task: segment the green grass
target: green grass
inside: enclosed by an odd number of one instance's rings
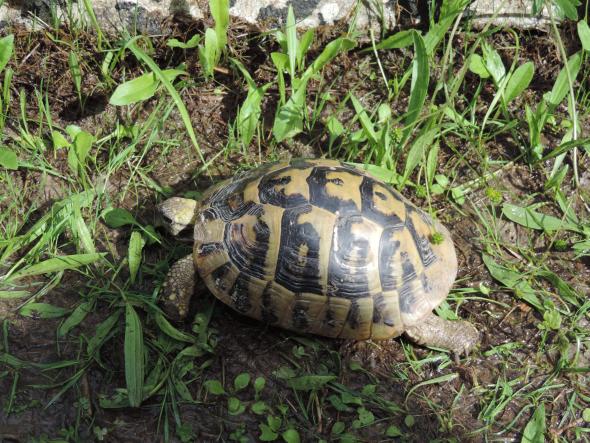
[[[55,419],[63,428],[16,427],[14,433],[30,441],[79,441],[128,438],[135,407],[158,424],[152,429],[166,440],[295,441],[467,440],[586,441],[590,430],[590,303],[587,299],[590,249],[590,103],[589,32],[581,17],[571,36],[555,25],[541,46],[533,32],[470,29],[469,21],[457,22],[464,5],[459,1],[446,3],[428,32],[403,31],[381,40],[362,41],[354,31],[328,41],[314,32],[298,33],[291,10],[284,30],[235,36],[224,9],[215,10],[215,27],[200,34],[156,38],[106,35],[93,16],[90,2],[83,3],[90,19],[70,25],[68,33],[49,27],[43,37],[52,43],[32,52],[41,34],[0,38],[0,381],[0,418],[14,424],[31,408],[48,415],[57,404],[69,414]],[[154,204],[171,195],[199,196],[212,183],[265,162],[309,153],[354,163],[394,186],[451,228],[462,267],[453,291],[436,312],[445,319],[469,318],[482,332],[482,345],[459,362],[441,350],[420,348],[404,339],[354,346],[267,328],[228,312],[208,294],[201,295],[197,315],[185,324],[172,323],[157,303],[168,266],[190,250],[190,244],[166,237],[154,218]],[[536,56],[539,46],[553,56],[550,67]],[[120,421],[105,420],[104,410],[118,415]]]

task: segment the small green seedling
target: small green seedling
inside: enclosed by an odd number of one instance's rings
[[[211,14],[215,22],[215,29],[208,28],[205,32],[204,44],[198,44],[199,60],[203,69],[204,73],[206,77],[212,77],[227,43],[227,32],[229,25],[229,0],[210,0],[209,3]]]
[[[319,55],[302,74],[297,73],[297,68],[303,66],[303,57],[313,38],[313,34],[305,34],[303,41],[297,39],[295,24],[295,19],[292,7],[290,5],[288,14],[285,32],[279,34],[279,41],[286,42],[282,45],[288,52],[272,53],[271,57],[278,73],[278,79],[280,98],[280,105],[277,110],[272,131],[275,138],[278,142],[295,136],[303,130],[304,122],[307,113],[305,109],[307,85],[312,78],[322,70],[324,66],[340,54],[349,50],[355,46],[355,42],[345,37],[338,38],[329,43]],[[287,99],[284,77],[285,72],[289,73],[292,90],[291,96]]]

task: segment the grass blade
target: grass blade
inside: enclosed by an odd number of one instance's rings
[[[295,390],[299,390],[306,391],[316,390],[321,388],[330,382],[336,380],[337,377],[333,375],[305,375],[301,376],[292,378],[287,381],[288,386]]]
[[[196,34],[187,41],[183,42],[179,41],[178,39],[174,38],[167,40],[166,45],[172,48],[191,49],[197,47],[201,39],[200,35]]]
[[[415,49],[415,56],[412,69],[411,89],[409,103],[404,123],[406,126],[404,139],[407,139],[413,127],[414,122],[417,120],[423,108],[428,89],[430,74],[428,58],[423,38],[418,32],[413,31],[412,35]]]
[[[521,443],[543,443],[545,440],[544,436],[546,428],[545,417],[545,408],[543,403],[541,403],[534,412],[532,417],[524,429],[523,435]]]
[[[12,170],[16,170],[18,167],[18,161],[17,156],[15,152],[7,148],[0,147],[0,167]]]
[[[170,337],[180,342],[193,343],[195,342],[196,338],[179,330],[172,325],[164,316],[158,313],[155,317],[156,322],[161,331]]]
[[[306,93],[306,85],[302,84],[297,90],[289,99],[286,104],[280,107],[275,118],[273,126],[273,132],[275,139],[279,142],[292,137],[302,131],[303,127],[304,110]]]
[[[436,384],[449,382],[459,377],[459,373],[450,373],[437,377],[433,378],[417,384],[411,388],[408,392],[406,396],[406,403],[410,397],[415,391],[421,387]]]
[[[306,31],[303,35],[301,39],[298,44],[297,51],[297,65],[299,69],[303,69],[305,56],[310,46],[313,41],[315,34],[314,29],[312,28]]]
[[[351,93],[350,98],[356,113],[365,134],[372,144],[378,144],[378,136],[374,129],[374,125],[366,111],[363,106],[357,98]]]
[[[496,49],[489,44],[484,42],[482,46],[483,52],[483,59],[486,69],[492,77],[496,85],[499,86],[504,78],[506,74],[506,69],[504,65],[500,55]]]
[[[70,70],[74,83],[77,95],[80,102],[82,101],[82,88],[81,90],[82,82],[82,73],[81,69],[77,55],[74,51],[70,51],[68,59],[68,63]]]
[[[504,95],[505,103],[508,103],[518,96],[529,86],[534,74],[534,64],[529,61],[518,67],[513,73],[507,83]]]
[[[409,177],[420,161],[424,159],[426,150],[431,146],[435,136],[439,130],[439,128],[433,128],[423,133],[414,141],[410,150],[406,161],[402,183],[404,183]]]
[[[121,84],[117,87],[109,99],[109,103],[116,106],[121,106],[128,105],[151,98],[155,93],[160,83],[158,78],[153,72],[148,72],[138,77]],[[169,69],[160,72],[171,83],[177,76],[186,74],[185,70]]]
[[[117,310],[108,317],[97,326],[94,336],[88,341],[87,348],[87,355],[92,356],[99,351],[101,347],[107,339],[116,324],[118,324],[119,318],[121,314],[121,310]]]
[[[234,59],[230,59],[238,68],[248,83],[248,93],[246,98],[240,107],[236,121],[237,128],[244,147],[249,145],[254,135],[262,111],[261,106],[266,90],[273,84],[269,83],[259,88],[254,81],[251,76],[242,63]]]
[[[536,211],[529,207],[525,208],[507,203],[504,203],[502,210],[502,214],[512,221],[528,228],[550,232],[561,230],[568,230],[576,232],[583,232],[580,226],[562,219]]]
[[[102,50],[102,44],[103,34],[94,10],[92,4],[92,0],[82,0],[87,14],[90,19],[94,29],[97,35],[97,46],[100,52]]]
[[[404,30],[396,33],[390,36],[383,40],[379,43],[375,45],[375,50],[388,49],[397,49],[404,48],[410,46],[413,42],[413,30]],[[368,52],[373,50],[373,48],[367,48],[361,52]]]
[[[569,91],[569,83],[567,70],[569,69],[572,81],[573,82],[577,76],[581,66],[582,56],[581,50],[572,55],[569,59],[566,66],[561,69],[551,91],[547,97],[546,95],[546,101],[555,108],[562,102]]]
[[[426,50],[429,55],[432,55],[439,44],[448,34],[449,30],[459,14],[461,14],[470,1],[468,0],[455,0],[451,1],[441,1],[440,16],[437,23],[431,24],[430,28],[424,38],[425,46]]]
[[[141,404],[143,397],[144,371],[144,349],[142,325],[138,315],[133,307],[127,303],[126,308],[125,335],[124,349],[125,361],[125,376],[130,407],[137,407]]]
[[[320,54],[306,70],[302,77],[301,82],[302,84],[306,84],[314,74],[318,73],[323,67],[341,53],[348,51],[356,46],[356,42],[348,38],[340,37],[327,44],[326,46]]]
[[[145,63],[154,73],[166,88],[168,92],[171,96],[180,114],[186,129],[198,155],[201,161],[205,164],[205,161],[194,132],[188,111],[179,94],[171,83],[166,77],[155,62],[143,51],[137,46],[135,42],[139,37],[136,37],[127,44],[127,48],[131,50],[137,58]]]
[[[130,275],[130,279],[131,283],[135,283],[136,278],[140,265],[142,256],[142,252],[144,245],[145,247],[146,242],[142,235],[137,231],[133,231],[130,238],[128,252],[128,260]]]
[[[346,38],[339,38],[327,44],[322,52],[306,70],[299,81],[296,89],[286,103],[278,109],[273,126],[273,133],[276,140],[280,142],[285,139],[290,138],[302,131],[305,107],[307,82],[328,63],[335,57],[342,52],[347,51],[355,46],[355,42]]]
[[[0,38],[0,72],[5,68],[9,61],[12,55],[14,47],[14,35],[11,34],[5,37]]]
[[[579,38],[582,44],[583,49],[586,51],[590,51],[590,28],[587,22],[582,20],[577,23],[577,29]]]
[[[68,309],[60,307],[45,303],[28,303],[19,310],[19,314],[23,316],[35,318],[48,319],[55,318],[59,318],[67,314],[69,311]]]
[[[58,337],[63,337],[68,334],[68,332],[83,321],[89,312],[90,313],[94,308],[96,299],[92,297],[92,299],[84,302],[77,306],[67,319],[60,325],[57,331]]]
[[[287,54],[289,58],[289,73],[291,77],[292,81],[295,77],[297,56],[297,49],[298,44],[297,33],[295,23],[295,19],[293,10],[292,5],[289,5],[286,27]]]
[[[105,253],[96,253],[92,254],[78,254],[67,256],[52,258],[28,267],[11,275],[7,280],[10,281],[16,280],[24,277],[50,273],[70,269],[74,269],[93,263],[106,255]]]
[[[102,216],[105,222],[109,227],[114,228],[118,228],[127,225],[140,225],[138,223],[130,212],[123,208],[110,207],[104,210]]]
[[[526,280],[523,279],[523,273],[513,271],[505,267],[500,265],[492,259],[492,257],[486,254],[483,254],[483,260],[492,277],[500,282],[508,288],[514,291],[515,295],[519,298],[527,302],[540,312],[544,312],[545,310],[535,291]]]
[[[217,42],[219,53],[227,43],[227,31],[229,24],[229,0],[210,0],[209,4],[211,15],[215,22],[215,31],[217,39]]]
[[[73,206],[73,213],[72,220],[70,224],[70,229],[81,245],[83,250],[87,253],[95,254],[97,252],[94,244],[93,237],[86,223],[83,218],[81,212],[81,208],[75,201],[72,206]]]
[[[370,164],[356,163],[346,163],[353,165],[359,169],[365,171],[377,179],[389,184],[400,184],[400,179],[396,171],[380,166]]]
[[[198,51],[199,55],[199,61],[202,67],[206,77],[212,77],[214,73],[214,70],[220,58],[219,43],[217,39],[217,35],[213,29],[208,28],[205,33],[204,45],[199,45]]]
[[[12,291],[7,290],[5,291],[0,291],[0,299],[12,299],[23,298],[31,295],[29,291],[22,290],[18,290]]]

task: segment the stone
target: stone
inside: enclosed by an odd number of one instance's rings
[[[424,0],[230,0],[230,15],[266,30],[284,25],[289,5],[293,6],[298,28],[302,29],[334,24],[339,21],[356,25],[356,29],[392,32],[398,23],[399,15],[409,16],[413,25],[420,23],[419,10],[423,16],[428,13],[420,7],[430,3]],[[188,15],[195,19],[200,19],[208,15],[208,0],[92,0],[92,6],[103,30],[119,30],[125,27],[141,33],[155,34],[165,32],[163,25],[166,18],[176,14]],[[532,2],[528,0],[474,0],[465,12],[463,17],[471,19],[474,26],[480,28],[491,22],[495,25],[522,28],[547,28],[550,23],[550,15],[546,6],[537,17],[532,14]],[[31,28],[43,23],[52,24],[55,18],[71,17],[75,19],[88,21],[82,0],[7,0],[0,8],[0,24],[6,25],[16,23],[24,24]],[[554,8],[550,10],[555,18],[558,11]]]
[[[546,29],[550,26],[551,18],[548,8],[544,5],[539,14],[533,16],[532,9],[532,0],[475,0],[469,7],[466,15],[471,17],[473,26],[480,29],[490,22],[493,25],[523,29],[535,28],[538,29]],[[555,20],[559,22],[556,9],[553,5],[551,12]]]
[[[230,0],[230,15],[265,29],[284,25],[289,5],[293,6],[298,28],[308,28],[323,25],[331,25],[340,20],[345,20],[349,23],[356,23],[357,29],[370,28],[380,30],[383,24],[386,30],[392,30],[396,24],[397,1],[388,0],[365,0],[360,2],[353,0]],[[124,27],[131,28],[144,33],[159,33],[163,31],[162,24],[164,19],[175,14],[188,15],[195,19],[202,19],[208,12],[208,2],[201,0],[92,0],[92,7],[103,30],[119,30]],[[78,20],[83,19],[88,21],[83,1],[47,0],[9,0],[8,4],[0,7],[0,23],[10,24],[19,23],[31,27],[44,23],[51,24],[54,17],[71,17]]]
[[[395,10],[395,3],[387,0],[380,0],[360,3],[355,0],[297,0],[293,1],[279,0],[235,0],[230,9],[230,14],[241,18],[250,23],[275,27],[283,25],[286,21],[289,5],[292,5],[298,28],[311,28],[323,25],[331,25],[340,20],[345,20],[351,23],[356,22],[358,29],[379,29],[382,23],[386,29],[393,29],[396,23]]]

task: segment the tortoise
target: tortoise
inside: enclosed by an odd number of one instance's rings
[[[389,186],[356,167],[337,161],[318,159],[297,159],[287,162],[269,163],[222,182],[206,191],[200,201],[172,196],[158,207],[170,232],[175,235],[194,224],[194,252],[172,265],[163,285],[163,305],[166,312],[180,320],[186,316],[198,275],[215,297],[241,314],[293,331],[354,340],[384,340],[405,334],[419,344],[445,348],[458,355],[471,349],[478,341],[478,330],[467,321],[449,321],[434,315],[433,310],[445,300],[457,274],[457,261],[454,246],[448,230]]]

